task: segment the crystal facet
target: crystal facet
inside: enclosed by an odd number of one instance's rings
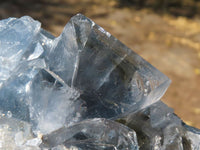
[[[51,147],[58,146],[56,147],[64,146],[68,148],[73,146],[74,147],[85,149],[114,149],[123,150],[125,149],[136,150],[138,149],[136,137],[135,132],[124,126],[120,124],[113,121],[104,119],[95,118],[93,119],[85,120],[74,125],[70,127],[65,127],[58,129],[60,130],[55,131],[50,134],[43,137],[43,142],[47,147]]]
[[[29,48],[34,42],[37,34],[40,32],[40,28],[41,24],[37,21],[36,21],[29,17],[26,16],[19,19],[13,18],[6,19],[0,21],[0,85],[1,85],[3,81],[7,80],[11,75],[13,70],[14,70],[17,65],[21,63],[23,55]]]
[[[159,101],[170,84],[170,80],[164,75],[138,55],[120,42],[109,33],[89,19],[81,14],[76,14],[67,24],[59,37],[55,37],[46,31],[42,29],[40,23],[27,16],[19,18],[9,18],[0,21],[0,129],[0,149],[12,150],[13,149],[35,150],[39,149],[64,150],[68,149],[87,150],[134,150],[143,149],[166,150],[170,149],[187,150],[198,150],[200,146],[200,131],[186,125],[174,114],[172,109],[168,108],[165,104]],[[123,121],[127,127],[113,120]]]

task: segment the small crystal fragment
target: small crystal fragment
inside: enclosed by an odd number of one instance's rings
[[[27,143],[31,143],[29,142],[34,139],[31,130],[31,125],[27,123],[13,118],[1,117],[0,120],[0,149],[9,150],[14,150],[12,149],[19,150],[24,149],[24,150],[28,149],[33,150],[40,150],[39,145],[41,144],[39,143],[35,144],[31,144],[27,145]],[[40,140],[36,138],[35,138],[35,139]]]

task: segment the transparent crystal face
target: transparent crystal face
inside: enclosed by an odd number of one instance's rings
[[[125,113],[139,110],[159,100],[166,90],[169,85],[170,81],[167,77],[152,66],[138,55],[128,48],[102,28],[97,25],[92,21],[82,15],[79,14],[74,16],[65,27],[63,32],[59,37],[55,39],[55,44],[52,48],[47,58],[49,66],[49,69],[61,77],[68,85],[77,89],[81,92],[81,97],[86,103],[88,110],[87,117],[97,117],[114,118]]]
[[[0,149],[35,149],[33,150],[42,149],[63,150],[67,149],[90,150],[138,150],[140,146],[144,149],[148,149],[153,145],[152,149],[165,149],[169,148],[169,143],[172,142],[172,148],[180,149],[189,147],[192,149],[199,149],[199,131],[190,127],[183,125],[179,118],[173,115],[173,110],[163,104],[158,102],[165,92],[170,84],[170,80],[163,74],[134,52],[127,47],[105,30],[83,15],[79,14],[71,18],[67,24],[59,37],[55,37],[40,27],[40,23],[27,16],[19,18],[10,18],[0,21],[0,110],[1,114],[0,121]],[[125,122],[130,128],[111,120],[119,119],[125,117]]]

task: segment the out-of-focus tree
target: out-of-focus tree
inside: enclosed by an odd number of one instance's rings
[[[198,12],[200,9],[200,0],[118,0],[121,7],[122,6],[134,6],[137,8],[142,8],[144,7],[151,8],[156,11],[163,12],[167,12],[177,16],[184,16],[191,17],[200,12]]]

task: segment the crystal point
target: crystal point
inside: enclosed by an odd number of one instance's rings
[[[55,44],[48,56],[49,61],[49,69],[57,74],[70,86],[74,87],[83,93],[81,97],[86,103],[88,110],[88,114],[92,117],[97,117],[114,118],[130,111],[137,111],[159,100],[166,90],[169,85],[170,81],[165,75],[160,72],[139,56],[115,38],[109,33],[89,19],[80,14],[74,16],[65,27],[62,34],[55,40]],[[100,103],[94,102],[96,98]],[[99,113],[94,114],[95,112]]]

